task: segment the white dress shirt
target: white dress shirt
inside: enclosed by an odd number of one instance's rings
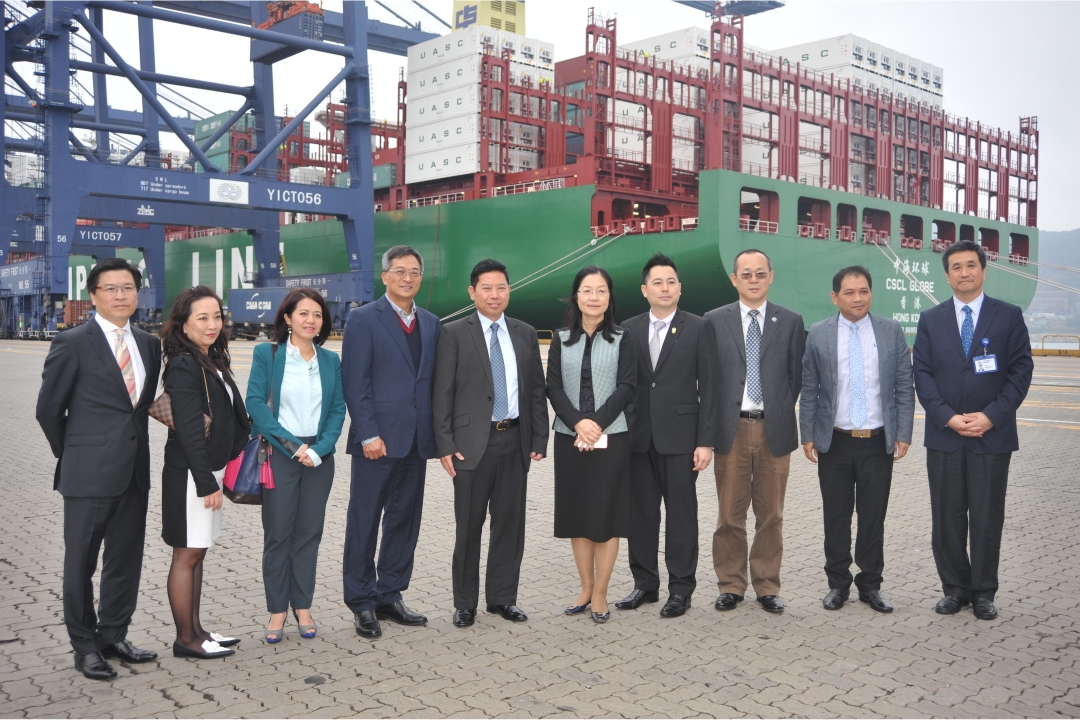
[[[310,361],[303,358],[298,347],[293,344],[290,337],[285,346],[285,366],[278,404],[278,421],[282,427],[297,437],[317,437],[322,408],[322,386],[317,351]],[[306,452],[316,467],[321,464],[321,459],[316,452],[309,447]]]
[[[981,293],[978,297],[965,305],[971,308],[973,327],[977,327],[982,305],[985,297],[985,293]],[[965,315],[963,311],[964,303],[954,296],[953,297],[954,307],[957,319],[958,327],[961,333]],[[973,338],[973,344],[976,339]]]
[[[507,388],[508,410],[506,418],[499,418],[492,416],[492,421],[496,422],[506,419],[514,419],[519,417],[519,394],[518,371],[516,363],[516,354],[509,333],[507,320],[504,313],[495,323],[478,312],[484,336],[484,344],[488,351],[490,363],[491,341],[491,326],[496,323],[499,327],[498,334],[500,350],[502,354]]]
[[[129,320],[123,327],[124,333],[124,341],[130,355],[135,378],[135,385],[136,397],[141,398],[145,382],[146,375],[142,360],[141,353],[133,334]],[[114,357],[119,339],[116,331],[122,328],[105,319],[99,312],[94,314],[95,319],[103,331]]]
[[[850,418],[850,350],[851,328],[854,324],[858,329],[858,335],[862,353],[863,378],[866,419],[860,429],[873,429],[884,427],[881,397],[881,383],[879,361],[876,339],[870,315],[869,314],[856,323],[852,323],[838,314],[837,339],[837,404],[834,426],[843,430],[856,429]]]
[[[657,332],[661,333],[661,341],[660,345],[661,351],[667,335],[670,331],[670,327],[674,317],[675,313],[674,311],[665,318],[662,319],[655,316],[651,309],[649,313],[650,326],[649,324],[648,343],[650,347],[656,336]],[[661,322],[664,324],[658,330],[655,325],[656,322]]]
[[[747,390],[747,384],[744,382],[744,390],[741,411],[757,411],[764,410],[763,398],[761,403],[753,401],[749,398]],[[740,300],[739,305],[743,331],[744,335],[744,347],[751,320],[749,313],[752,309],[747,306]],[[765,316],[767,308],[767,300],[757,309],[759,313],[757,320],[763,339],[763,335]]]

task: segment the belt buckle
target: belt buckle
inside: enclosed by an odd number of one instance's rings
[[[505,419],[496,422],[496,430],[501,431],[505,431],[509,429],[509,419]]]
[[[861,438],[870,438],[872,435],[872,431],[869,429],[853,429],[851,432],[852,437]]]

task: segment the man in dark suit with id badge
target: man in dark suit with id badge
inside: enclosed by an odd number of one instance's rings
[[[977,619],[996,619],[995,599],[1009,465],[1012,452],[1019,449],[1015,413],[1026,397],[1032,377],[1033,363],[1028,331],[1019,307],[983,294],[987,256],[979,244],[966,240],[946,248],[942,262],[954,297],[921,314],[912,355],[916,390],[926,414],[925,439],[932,512],[932,547],[944,595],[935,608],[939,614],[954,614],[970,603]]]

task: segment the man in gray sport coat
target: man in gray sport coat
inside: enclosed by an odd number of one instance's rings
[[[838,610],[846,603],[851,583],[851,521],[854,508],[858,510],[858,526],[854,558],[861,571],[853,578],[861,600],[883,614],[894,608],[881,593],[884,525],[894,462],[905,456],[911,441],[915,400],[911,356],[903,329],[895,320],[870,314],[873,281],[868,270],[858,265],[841,269],[833,279],[832,299],[840,313],[810,326],[803,364],[800,421],[805,457],[817,464],[824,511],[826,571],[830,589],[823,601],[825,609]]]

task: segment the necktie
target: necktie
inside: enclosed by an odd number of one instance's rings
[[[974,333],[974,327],[971,308],[965,304],[962,309],[965,315],[961,330],[961,339],[965,355],[965,357],[969,355],[970,348]]]
[[[661,320],[653,321],[654,332],[654,336],[649,344],[649,351],[653,369],[655,370],[662,347],[664,339],[663,330],[665,326],[665,322]]]
[[[756,403],[762,403],[763,397],[760,375],[760,361],[761,331],[757,319],[760,313],[756,310],[749,310],[750,321],[746,337],[747,381],[747,394],[750,400]]]
[[[864,383],[864,373],[861,343],[859,337],[857,324],[851,324],[849,339],[849,406],[851,423],[856,429],[861,428],[866,421],[866,409]]]
[[[118,329],[116,332],[118,339],[115,354],[122,373],[129,396],[133,406],[137,405],[138,399],[136,392],[136,383],[133,363],[129,352],[126,346],[124,339],[125,329]]]
[[[494,393],[493,417],[497,422],[506,419],[509,412],[508,407],[508,396],[504,362],[498,335],[499,324],[491,323],[491,338],[489,350]]]

